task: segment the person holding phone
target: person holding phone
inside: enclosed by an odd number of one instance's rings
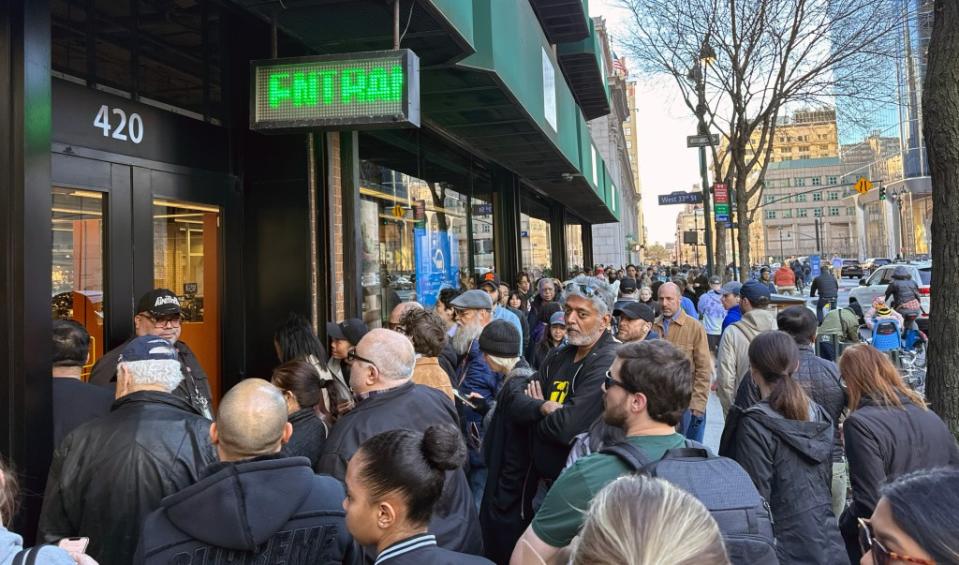
[[[19,489],[15,474],[0,457],[0,565],[26,563],[31,554],[35,556],[35,564],[40,565],[99,565],[96,561],[85,553],[88,538],[72,538],[62,540],[60,547],[47,545],[24,549],[22,537],[7,529],[6,525],[12,522],[18,507]]]

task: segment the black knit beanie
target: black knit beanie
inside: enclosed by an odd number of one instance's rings
[[[520,334],[513,324],[505,320],[494,320],[484,328],[479,338],[479,348],[481,352],[494,356],[502,358],[514,358],[520,356]]]

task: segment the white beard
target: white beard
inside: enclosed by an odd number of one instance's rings
[[[599,326],[592,334],[585,334],[578,332],[573,333],[567,332],[567,340],[569,344],[579,347],[580,346],[584,346],[593,345],[600,337],[605,330],[605,327]]]
[[[482,331],[483,327],[476,323],[473,323],[467,326],[459,326],[457,330],[450,340],[451,346],[456,353],[460,355],[467,354],[473,341],[478,338]]]

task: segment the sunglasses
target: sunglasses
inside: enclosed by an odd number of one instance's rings
[[[598,290],[591,286],[586,284],[568,283],[565,287],[566,292],[577,292],[583,295],[588,298],[592,298],[598,294]]]
[[[935,565],[935,561],[924,559],[905,556],[900,555],[887,549],[876,539],[872,530],[870,521],[865,519],[859,518],[859,543],[863,553],[872,552],[873,562],[877,565],[888,565],[895,562],[903,562],[912,563],[920,565]]]
[[[607,370],[605,374],[604,381],[604,387],[608,390],[616,386],[618,386],[622,388],[626,391],[630,393],[637,393],[638,391],[634,390],[630,387],[624,383],[620,381],[614,380],[612,375],[611,370]]]

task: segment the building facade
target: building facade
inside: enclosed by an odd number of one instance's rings
[[[8,392],[0,425],[0,452],[20,469],[27,491],[42,492],[51,451],[51,318],[70,318],[84,325],[94,338],[91,363],[133,334],[134,303],[148,290],[162,285],[178,293],[184,311],[183,334],[210,377],[215,402],[231,385],[249,376],[268,376],[276,363],[272,330],[292,311],[306,315],[325,341],[325,322],[355,317],[379,327],[397,302],[415,300],[431,306],[442,287],[472,287],[477,276],[494,270],[507,282],[531,267],[563,277],[574,267],[592,263],[592,225],[620,221],[620,201],[608,166],[590,138],[587,122],[611,111],[607,73],[585,3],[562,10],[548,1],[401,0],[398,19],[392,5],[378,0],[313,1],[269,3],[250,0],[177,2],[14,0],[0,7],[0,72],[8,79],[0,87],[0,138],[9,150],[0,155],[0,273],[4,281],[0,313],[7,322],[0,331],[0,386]],[[367,103],[391,91],[361,87],[356,68],[345,68],[339,93],[309,86],[310,74],[293,75],[293,86],[268,101],[275,110],[336,102],[338,125],[266,133],[253,127],[267,98],[264,83],[252,79],[251,61],[327,55],[325,73],[364,52],[391,53],[396,44],[418,60],[394,81],[408,101],[418,98],[419,119],[401,127],[370,128],[350,114],[349,104]],[[38,500],[28,499],[23,520],[27,533],[36,522]]]
[[[704,235],[705,229],[704,211],[702,205],[685,205],[676,218],[676,228],[675,245],[673,250],[675,262],[679,265],[688,265],[703,266],[706,262],[706,251]],[[694,186],[694,191],[701,190],[698,186]]]
[[[636,81],[627,81],[627,99],[629,111],[629,117],[623,126],[630,163],[633,174],[633,181],[635,190],[636,214],[636,230],[639,246],[639,262],[646,262],[645,251],[648,240],[648,234],[643,207],[643,193],[639,165],[639,136],[638,109],[636,97]]]
[[[611,48],[604,17],[595,17],[593,21],[603,56],[610,93],[611,113],[588,122],[590,133],[598,150],[607,164],[613,183],[613,190],[619,203],[620,222],[592,226],[594,261],[599,264],[621,266],[640,261],[640,248],[641,233],[637,213],[639,201],[632,155],[634,147],[624,128],[631,120],[632,112],[627,93],[627,82],[628,74],[624,62],[616,57]]]

